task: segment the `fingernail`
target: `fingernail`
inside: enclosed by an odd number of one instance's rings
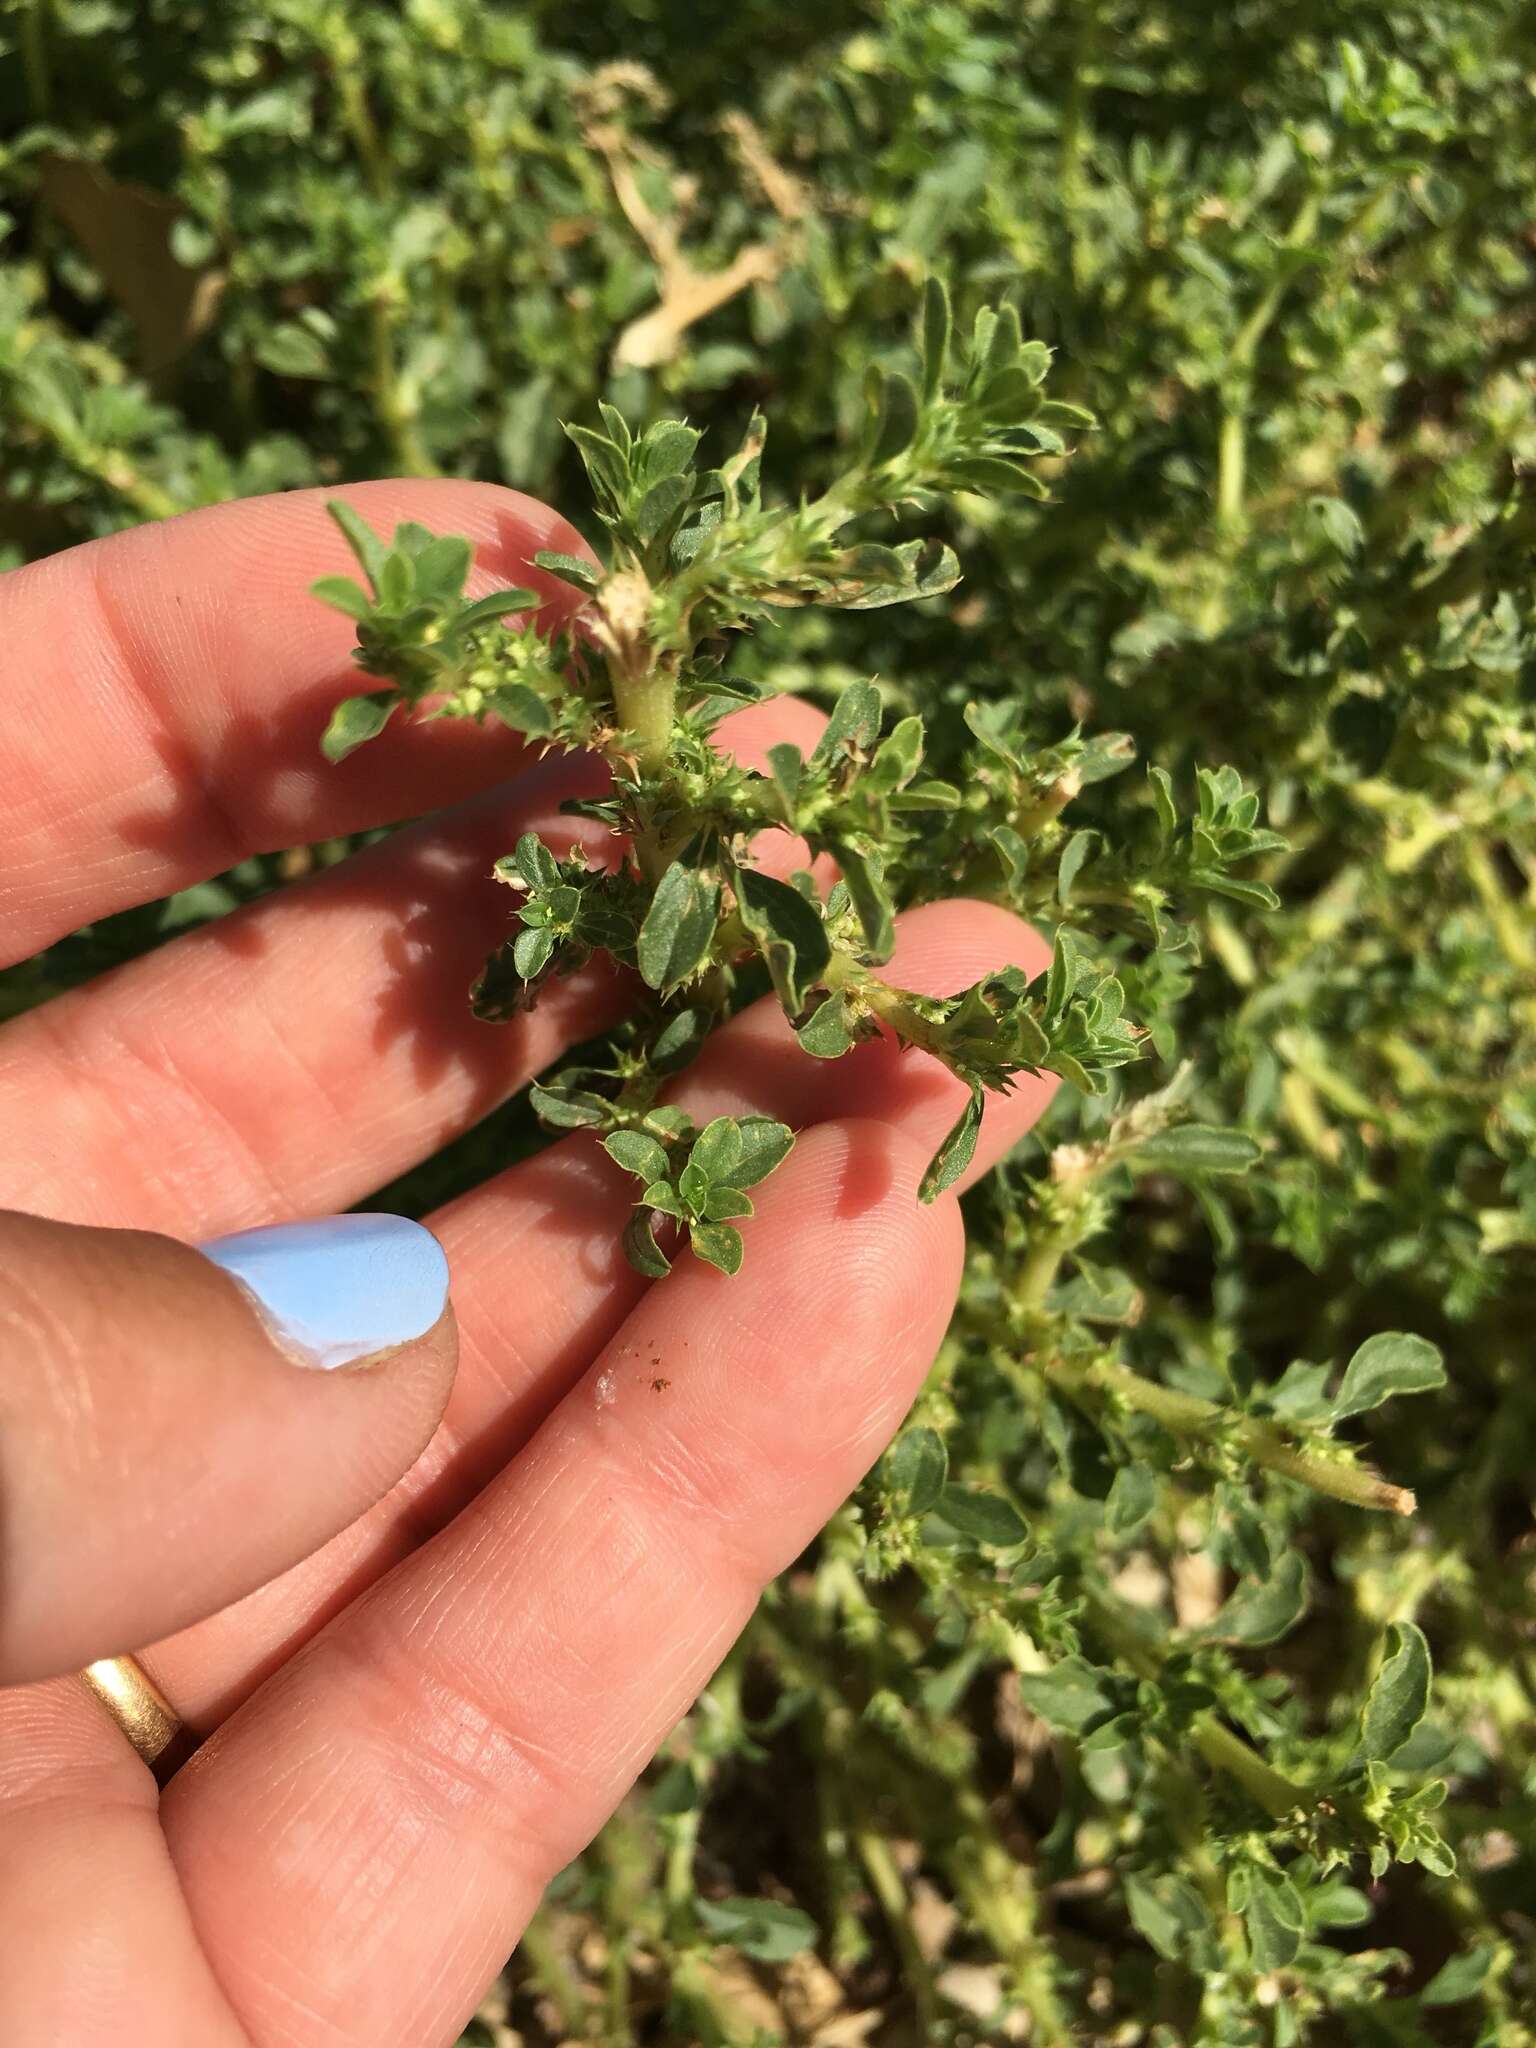
[[[343,1215],[238,1232],[205,1242],[198,1249],[245,1286],[280,1345],[299,1363],[329,1371],[425,1335],[440,1318],[448,1298],[449,1274],[446,1256],[434,1236],[417,1222],[393,1215],[367,1213]]]

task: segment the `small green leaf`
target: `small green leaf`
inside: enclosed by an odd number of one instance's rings
[[[1110,1673],[1096,1668],[1079,1655],[1073,1654],[1059,1658],[1046,1672],[1021,1675],[1017,1688],[1026,1705],[1053,1727],[1072,1733],[1082,1733],[1110,1717],[1116,1706]]]
[[[697,1898],[694,1906],[703,1927],[718,1940],[729,1944],[753,1960],[766,1963],[781,1963],[815,1945],[815,1923],[798,1908],[771,1901],[732,1896],[719,1901]]]
[[[744,1188],[756,1185],[777,1167],[788,1154],[794,1144],[794,1134],[788,1126],[766,1116],[749,1116],[737,1120],[739,1148],[730,1177],[732,1186]]]
[[[1287,1967],[1296,1957],[1305,1929],[1305,1913],[1295,1888],[1286,1877],[1254,1868],[1249,1872],[1248,1897],[1242,1910],[1254,1968],[1263,1974]]]
[[[654,1073],[672,1073],[687,1065],[697,1053],[708,1034],[712,1020],[710,1013],[702,1008],[681,1009],[667,1021],[648,1047],[648,1063]]]
[[[575,424],[566,424],[564,431],[577,449],[591,481],[611,506],[621,505],[629,488],[629,468],[627,456],[613,440],[591,429]]]
[[[1443,2007],[1463,2002],[1476,1996],[1487,1981],[1499,1952],[1494,1945],[1485,1945],[1469,1949],[1448,1959],[1419,1994],[1420,2005],[1431,2007]]]
[[[589,594],[595,591],[603,573],[601,566],[585,559],[552,550],[540,550],[532,556],[533,565],[570,583]]]
[[[1165,844],[1177,830],[1177,811],[1173,796],[1171,779],[1166,769],[1153,765],[1147,772],[1153,797],[1160,835]]]
[[[330,373],[330,359],[321,338],[309,329],[294,322],[281,322],[269,330],[258,342],[255,349],[256,361],[276,375],[304,379],[323,379]]]
[[[1365,541],[1365,530],[1359,517],[1348,503],[1340,498],[1320,496],[1310,500],[1309,508],[1330,545],[1341,554],[1353,556],[1358,553]]]
[[[1330,1408],[1335,1420],[1371,1410],[1394,1396],[1434,1390],[1447,1384],[1442,1355],[1436,1345],[1417,1335],[1387,1331],[1367,1339],[1353,1354]]]
[[[900,371],[886,373],[882,395],[883,407],[880,430],[869,461],[872,468],[893,460],[909,447],[917,431],[920,409],[918,395],[910,379]]]
[[[837,860],[859,920],[869,958],[877,965],[887,960],[895,946],[895,905],[885,886],[882,856],[874,846],[860,847],[849,841],[840,840],[833,843],[832,851]]]
[[[530,926],[519,932],[513,943],[513,958],[517,971],[526,983],[535,980],[548,964],[554,953],[556,944],[555,937],[546,926]]]
[[[313,596],[359,621],[367,618],[372,610],[372,601],[369,596],[355,580],[342,576],[321,577],[310,585],[310,591]]]
[[[384,557],[379,568],[379,601],[382,608],[393,613],[403,612],[410,604],[415,593],[414,566],[410,557],[395,546]]]
[[[530,891],[546,890],[555,887],[560,881],[559,863],[535,832],[528,832],[520,836],[510,861],[497,862],[498,875],[509,864]]]
[[[1321,1421],[1331,1414],[1331,1403],[1327,1391],[1329,1367],[1298,1359],[1290,1362],[1278,1380],[1264,1391],[1266,1404],[1274,1415],[1291,1422]]]
[[[899,557],[903,574],[899,580],[872,580],[835,599],[842,609],[859,610],[882,608],[946,594],[960,579],[960,566],[954,551],[947,545],[932,539],[908,542],[891,551]]]
[[[535,1081],[529,1089],[529,1104],[541,1122],[552,1127],[566,1129],[599,1127],[608,1122],[614,1112],[612,1103],[595,1093],[557,1084],[545,1086]]]
[[[1168,1171],[1177,1174],[1243,1174],[1262,1157],[1258,1144],[1244,1133],[1235,1129],[1185,1122],[1139,1142],[1131,1154],[1136,1171]]]
[[[922,718],[914,714],[901,719],[877,749],[869,771],[869,785],[887,794],[905,788],[915,774],[922,760],[924,744],[924,724]]]
[[[731,1116],[722,1116],[711,1121],[701,1132],[695,1141],[690,1154],[690,1163],[704,1175],[707,1181],[718,1181],[728,1185],[736,1185],[735,1169],[742,1153],[742,1132],[740,1123]]]
[[[893,1493],[903,1498],[904,1511],[916,1515],[925,1514],[937,1505],[947,1479],[948,1457],[943,1439],[931,1428],[919,1426],[906,1430],[886,1454],[883,1464],[883,1478]]]
[[[668,1176],[669,1164],[667,1151],[659,1141],[643,1132],[630,1129],[612,1132],[602,1140],[604,1150],[626,1171],[648,1182],[664,1179]]]
[[[741,1233],[731,1223],[698,1221],[690,1226],[690,1244],[696,1256],[729,1276],[738,1272],[742,1263],[744,1248]]]
[[[423,600],[443,602],[461,595],[472,561],[472,550],[469,541],[461,536],[445,535],[432,538],[416,556],[414,584],[417,596]]]
[[[506,726],[528,737],[545,737],[553,730],[553,718],[549,705],[527,685],[513,682],[499,685],[489,700],[489,709]]]
[[[1016,1509],[1001,1496],[963,1485],[946,1484],[934,1510],[954,1529],[978,1543],[997,1548],[1012,1548],[1026,1541],[1029,1533]]]
[[[1148,1877],[1134,1871],[1125,1878],[1126,1901],[1132,1924],[1155,1952],[1171,1962],[1183,1964],[1194,1961],[1190,1947],[1211,1941],[1212,1925],[1209,1911],[1191,1884],[1179,1876]]]
[[[948,291],[943,281],[938,276],[930,276],[926,281],[923,301],[921,350],[923,370],[922,390],[925,401],[932,401],[942,387],[947,361],[951,327],[951,315]]]
[[[846,999],[841,993],[834,993],[824,999],[797,1033],[798,1042],[807,1053],[818,1059],[838,1058],[851,1049],[854,1039],[848,1015]]]
[[[689,503],[692,493],[692,479],[682,475],[669,475],[661,478],[645,492],[633,514],[633,525],[641,540],[648,544],[658,537]]]
[[[330,500],[326,506],[327,513],[342,532],[374,591],[378,592],[380,575],[387,550],[381,539],[351,506],[340,500]]]
[[[919,1199],[926,1203],[934,1201],[966,1171],[974,1155],[982,1121],[985,1096],[981,1085],[973,1085],[967,1105],[940,1145],[924,1174],[919,1190]]]
[[[1294,1550],[1283,1553],[1266,1580],[1244,1580],[1208,1623],[1199,1632],[1202,1637],[1254,1646],[1266,1645],[1282,1638],[1300,1620],[1307,1607],[1306,1568],[1301,1554]]]
[[[1131,1534],[1146,1522],[1156,1507],[1158,1489],[1155,1474],[1142,1464],[1125,1464],[1117,1470],[1106,1500],[1106,1526],[1112,1535],[1122,1538]]]
[[[1080,872],[1092,853],[1100,835],[1094,829],[1084,829],[1073,833],[1063,847],[1057,872],[1057,900],[1063,907],[1069,902],[1072,888]]]
[[[714,938],[720,907],[720,884],[717,875],[682,861],[674,861],[660,878],[640,931],[637,956],[641,976],[649,987],[668,993],[703,966]]]
[[[831,947],[819,908],[789,885],[756,869],[745,868],[734,871],[742,918],[764,956],[781,1002],[792,1016],[802,1011],[808,991],[821,977],[831,960]]]
[[[649,426],[641,440],[639,452],[639,472],[646,486],[687,471],[701,437],[700,431],[676,420],[660,420]]]
[[[332,763],[340,762],[358,747],[382,732],[399,699],[395,691],[391,689],[346,698],[334,707],[320,744],[323,756]]]
[[[752,1199],[736,1188],[713,1183],[707,1190],[703,1207],[704,1220],[711,1222],[748,1218],[755,1214]]]
[[[1393,1622],[1388,1639],[1394,1648],[1373,1682],[1364,1707],[1358,1756],[1364,1760],[1386,1763],[1407,1740],[1427,1712],[1432,1671],[1428,1646],[1420,1629],[1410,1622]]]
[[[651,1278],[664,1278],[671,1270],[671,1264],[656,1242],[653,1208],[641,1207],[633,1211],[623,1238],[623,1246],[627,1260],[634,1269]]]
[[[810,758],[813,766],[831,767],[849,755],[862,756],[871,753],[878,741],[881,719],[881,698],[876,684],[860,679],[847,685],[837,699],[826,725]]]
[[[793,823],[805,766],[804,758],[799,748],[790,742],[783,742],[770,747],[767,755],[772,780],[780,798],[785,823]]]
[[[500,622],[508,616],[536,608],[539,602],[537,593],[522,587],[509,587],[492,592],[459,609],[453,617],[453,629],[460,634],[490,622]]]

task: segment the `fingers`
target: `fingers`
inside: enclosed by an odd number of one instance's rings
[[[507,1171],[428,1219],[451,1256],[462,1358],[445,1422],[428,1451],[393,1494],[325,1550],[242,1603],[155,1650],[150,1662],[169,1695],[201,1724],[214,1721],[340,1606],[456,1513],[518,1450],[613,1335],[648,1286],[625,1262],[619,1242],[635,1189],[589,1137],[578,1135]],[[680,1094],[699,1117],[719,1111],[774,1113],[801,1129],[857,1103],[857,1115],[890,1124],[928,1157],[957,1112],[965,1090],[926,1056],[872,1043],[836,1062],[813,1062],[799,1051],[773,999],[765,999],[720,1032],[716,1071],[685,1076]],[[890,967],[920,992],[947,991],[1014,961],[1033,973],[1049,956],[1042,940],[1016,917],[992,906],[961,902],[909,912],[898,920],[898,948]],[[1011,1150],[1048,1102],[1054,1081],[1043,1075],[988,1101],[969,1181]],[[748,1267],[758,1260],[758,1222],[747,1224]]]
[[[0,577],[0,631],[7,654],[6,717],[0,729],[0,837],[6,877],[0,960],[20,958],[91,918],[174,891],[257,852],[295,845],[426,811],[511,772],[523,753],[512,733],[451,720],[408,732],[395,728],[338,768],[321,760],[318,743],[334,703],[358,687],[351,623],[308,594],[316,576],[356,568],[324,507],[338,493],[381,531],[408,517],[474,542],[480,591],[518,584],[541,592],[553,622],[581,600],[572,588],[530,566],[535,551],[588,552],[574,527],[534,499],[490,484],[419,480],[350,484],[336,491],[306,490],[212,507],[85,545]]]
[[[598,966],[553,984],[537,1010],[503,1026],[478,1021],[469,1011],[468,988],[489,952],[513,927],[514,895],[490,876],[494,862],[528,828],[594,840],[595,829],[559,817],[560,797],[576,785],[570,770],[540,771],[418,826],[27,1013],[0,1030],[0,1125],[7,1133],[0,1199],[38,1212],[91,1223],[139,1225],[193,1238],[298,1214],[346,1208],[485,1114],[578,1039],[616,1021],[623,1003],[618,976]]]
[[[524,1453],[446,1530],[360,1600],[300,1654],[171,1783],[162,1806],[169,1844],[215,1972],[254,2037],[290,2041],[296,1995],[316,2036],[386,2048],[450,2042],[552,1875],[593,1834],[744,1625],[763,1583],[795,1556],[876,1456],[916,1391],[949,1317],[963,1246],[954,1199],[924,1208],[914,1198],[925,1155],[885,1125],[834,1123],[811,1133],[764,1191],[747,1268],[731,1282],[694,1263],[647,1297]],[[259,1949],[245,1938],[259,1911],[268,1931]]]
[[[144,1644],[228,1604],[309,1553],[371,1506],[409,1467],[436,1427],[448,1395],[456,1349],[445,1256],[426,1229],[398,1218],[351,1216],[224,1239],[202,1252],[148,1233],[91,1230],[0,1211],[0,1492],[6,1538],[0,1585],[0,1685],[35,1679]]]
[[[562,799],[600,788],[600,771],[588,760],[544,763],[501,792],[490,792],[47,1004],[0,1029],[0,1125],[7,1133],[0,1202],[76,1221],[146,1226],[189,1237],[352,1204],[478,1119],[577,1041],[615,1022],[624,1000],[620,979],[601,965],[551,983],[534,1012],[503,1025],[472,1017],[466,994],[488,951],[514,928],[514,895],[490,876],[494,861],[530,829],[562,849],[580,842],[596,860],[613,854],[604,828],[560,814]],[[811,743],[823,720],[811,707],[789,700],[748,710],[722,727],[722,742],[750,762],[778,739]],[[787,866],[805,853],[779,833],[762,836],[762,857]]]

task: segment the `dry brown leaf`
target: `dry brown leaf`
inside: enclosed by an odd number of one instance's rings
[[[67,227],[98,272],[109,293],[128,315],[139,335],[139,366],[152,377],[182,354],[212,320],[225,282],[219,272],[187,270],[172,254],[169,235],[181,209],[173,199],[147,188],[113,180],[93,162],[57,155],[46,159],[39,182],[44,203]]]

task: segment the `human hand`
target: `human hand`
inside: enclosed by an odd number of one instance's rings
[[[454,2039],[555,1873],[593,1836],[744,1625],[762,1585],[801,1551],[892,1435],[934,1355],[952,1308],[962,1249],[956,1197],[920,1207],[916,1182],[965,1093],[934,1061],[877,1041],[830,1065],[804,1058],[772,1001],[719,1031],[676,1091],[694,1114],[769,1113],[802,1132],[791,1159],[763,1188],[742,1275],[728,1281],[695,1260],[649,1287],[618,1250],[633,1183],[580,1134],[503,1173],[428,1219],[452,1270],[452,1314],[418,1233],[416,1285],[328,1335],[373,1361],[343,1372],[305,1370],[275,1344],[237,1285],[185,1242],[341,1211],[440,1146],[622,1010],[626,991],[606,970],[573,976],[512,1027],[473,1021],[463,992],[508,915],[490,865],[524,831],[599,846],[558,804],[592,779],[581,762],[527,767],[512,735],[453,724],[390,732],[339,769],[319,762],[317,736],[350,680],[347,625],[306,596],[311,577],[347,565],[316,492],[215,508],[78,549],[0,580],[9,674],[0,746],[3,959],[16,960],[86,921],[195,883],[247,856],[454,806],[0,1028],[0,1205],[0,1264],[0,2035],[11,2048],[92,2040],[425,2048]],[[510,491],[446,481],[348,488],[375,528],[409,516],[475,541],[480,589],[518,582],[570,601],[528,558],[582,545],[563,520]],[[1034,972],[1045,947],[1000,909],[959,902],[906,916],[892,972],[909,988],[943,993],[1013,959]],[[143,1664],[204,1742],[164,1791],[70,1672],[149,1641]],[[789,699],[741,713],[722,740],[754,763],[780,738],[810,744],[818,716]],[[989,1102],[972,1177],[1010,1148],[1045,1103],[1048,1081]],[[344,1239],[307,1244],[332,1325],[348,1297]]]

